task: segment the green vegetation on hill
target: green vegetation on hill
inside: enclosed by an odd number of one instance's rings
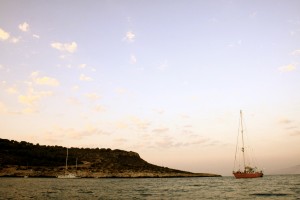
[[[96,148],[92,149],[88,148],[72,148],[68,148],[68,171],[77,173],[82,177],[188,177],[218,176],[220,175],[201,173],[192,173],[158,166],[151,164],[140,158],[140,157],[137,153],[130,151],[103,149]],[[29,143],[24,141],[18,142],[18,141],[3,139],[0,138],[0,176],[16,176],[51,177],[55,177],[59,174],[65,173],[66,147],[58,146],[49,146]],[[76,159],[77,161],[77,168],[76,165]]]
[[[91,163],[90,168],[99,171],[110,171],[117,172],[129,170],[134,171],[145,171],[143,170],[166,172],[181,172],[181,171],[153,165],[141,159],[137,153],[120,150],[102,149],[97,148],[93,149],[87,148],[69,148],[68,165],[71,166],[76,164],[76,158],[79,166],[85,162]],[[10,165],[29,166],[34,166],[57,167],[65,165],[66,153],[66,148],[61,146],[49,146],[29,143],[24,141],[19,142],[12,140],[0,139],[0,166]]]

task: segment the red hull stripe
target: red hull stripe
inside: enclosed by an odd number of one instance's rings
[[[263,177],[263,173],[257,173],[259,172],[255,173],[233,173],[236,179],[237,178],[254,178]]]

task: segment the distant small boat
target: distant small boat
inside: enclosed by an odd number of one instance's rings
[[[262,171],[257,169],[257,167],[252,167],[252,163],[251,165],[250,160],[245,157],[251,152],[246,152],[246,150],[244,142],[244,135],[243,120],[242,111],[240,111],[240,124],[237,142],[236,151],[235,156],[234,169],[236,168],[237,160],[238,155],[242,154],[242,169],[240,169],[241,167],[241,162],[238,162],[238,170],[233,170],[233,174],[237,179],[240,178],[254,178],[263,177],[263,173]],[[239,142],[241,139],[242,145],[241,143],[242,147],[240,148],[239,147]],[[239,152],[238,149],[240,149],[241,150]]]
[[[61,175],[56,176],[58,177],[57,178],[65,179],[69,179],[82,178],[74,174],[70,173],[67,174]]]
[[[76,175],[76,174],[69,173],[68,170],[67,162],[68,160],[68,147],[67,149],[66,164],[65,170],[65,174],[63,175],[58,175],[57,178],[66,179],[77,179],[82,177]],[[76,170],[77,168],[77,158],[76,160]]]

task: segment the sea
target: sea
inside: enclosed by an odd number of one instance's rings
[[[93,178],[71,179],[41,178],[0,178],[0,199],[300,199],[300,175],[270,175],[262,178],[248,179],[235,179],[234,177],[194,178],[103,178],[97,179]]]

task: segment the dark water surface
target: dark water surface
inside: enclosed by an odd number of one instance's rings
[[[0,178],[0,199],[300,199],[300,175],[283,175],[281,176],[266,176],[262,178],[252,179],[235,179],[232,177],[206,178],[151,178],[121,179],[116,178],[110,179],[66,179],[44,178]]]

